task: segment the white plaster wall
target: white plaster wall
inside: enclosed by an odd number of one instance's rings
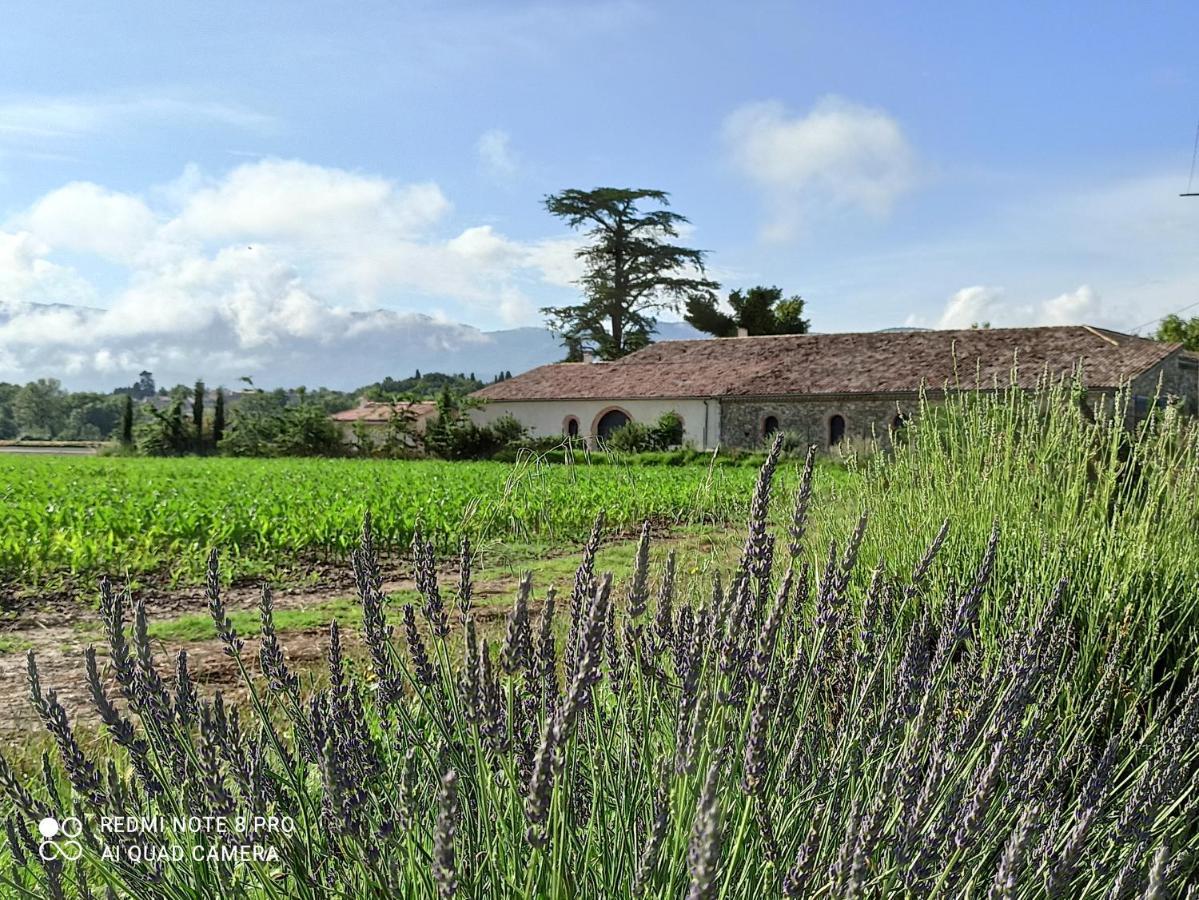
[[[565,433],[567,416],[574,416],[579,419],[579,436],[594,436],[594,426],[601,414],[612,408],[621,408],[636,422],[652,424],[665,412],[673,410],[684,419],[684,441],[700,448],[711,448],[718,442],[720,431],[720,405],[718,400],[679,399],[675,400],[617,400],[545,401],[493,401],[470,413],[472,420],[481,425],[488,424],[509,413],[536,436],[559,435]],[[705,436],[705,405],[707,409],[707,432]]]

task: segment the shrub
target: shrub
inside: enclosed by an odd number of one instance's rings
[[[679,446],[683,443],[684,427],[683,420],[675,411],[667,411],[652,425],[630,421],[613,431],[604,442],[606,448],[619,453],[640,453],[652,451],[662,451]]]
[[[148,406],[152,418],[135,428],[135,439],[138,450],[141,454],[149,456],[175,456],[188,452],[192,446],[192,435],[183,417],[181,401],[176,401],[164,412]]]
[[[232,422],[220,445],[222,452],[232,456],[297,457],[345,455],[347,449],[338,428],[321,407],[311,403],[268,405],[264,408],[243,401],[234,412]]]
[[[995,528],[982,555],[949,575],[958,584],[941,596],[930,591],[951,526],[937,533],[910,575],[880,565],[869,575],[861,559],[867,519],[827,550],[806,547],[812,471],[810,457],[783,533],[771,535],[768,515],[777,444],[755,488],[743,556],[730,577],[706,590],[688,590],[667,558],[654,585],[647,526],[627,586],[595,572],[600,522],[585,546],[572,591],[560,601],[522,581],[498,653],[479,635],[469,587],[470,549],[459,562],[458,610],[447,610],[431,546],[419,534],[412,544],[421,607],[389,608],[368,519],[354,561],[369,674],[354,675],[336,622],[329,628],[328,686],[305,696],[274,631],[271,593],[262,591],[257,665],[229,620],[214,553],[207,594],[215,628],[251,699],[245,715],[198,696],[182,652],[172,690],[156,667],[141,601],[132,602],[132,638],[125,632],[128,598],[105,586],[101,598],[119,707],[91,649],[85,655],[89,689],[115,745],[106,759],[81,746],[54,691],[44,690],[31,652],[28,675],[34,704],[57,745],[62,764],[25,779],[0,759],[0,785],[13,802],[5,879],[24,894],[59,896],[65,880],[134,894],[281,896],[879,897],[1099,897],[1180,892],[1197,875],[1195,857],[1175,851],[1195,837],[1199,686],[1186,662],[1154,679],[1119,621],[1080,635],[1065,582],[1014,584],[995,577],[1003,549]],[[98,828],[101,815],[171,816],[177,813],[241,823],[284,821],[290,829],[187,833],[185,860],[141,864],[111,861],[131,836]],[[78,866],[39,857],[32,829],[43,816],[65,811],[85,820]],[[272,849],[276,859],[219,863],[206,855],[234,843]],[[1076,644],[1098,636],[1108,648],[1103,666],[1088,667]],[[992,630],[980,631],[980,611],[990,602],[1010,611]],[[388,618],[402,617],[403,648],[393,643]],[[566,614],[565,637],[553,627],[556,607]],[[171,838],[142,834],[153,850]]]
[[[456,416],[446,421],[439,417],[438,421],[430,425],[426,433],[424,445],[427,451],[441,458],[449,460],[482,460],[492,458],[505,447],[517,447],[527,434],[523,426],[510,415],[506,414],[489,425],[480,426],[464,415]]]
[[[613,430],[603,442],[603,446],[607,449],[619,453],[638,453],[655,449],[651,428],[645,424],[633,421],[629,422]]]

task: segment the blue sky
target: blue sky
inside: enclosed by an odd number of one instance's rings
[[[290,342],[318,340],[340,353],[370,310],[386,310],[372,328],[426,330],[448,346],[463,337],[455,322],[487,330],[539,323],[538,307],[573,297],[572,237],[538,205],[548,191],[601,184],[663,188],[694,225],[686,240],[709,251],[711,272],[729,288],[767,282],[804,295],[817,330],[1083,321],[1129,329],[1199,300],[1199,199],[1183,200],[1199,108],[1199,9],[1193,4],[927,4],[493,3],[14,3],[0,35],[0,379],[58,374],[69,382],[118,381],[131,366],[195,369],[201,350],[219,374],[298,352]],[[37,306],[49,301],[102,308],[87,320]]]

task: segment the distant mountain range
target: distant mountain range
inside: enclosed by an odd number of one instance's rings
[[[199,377],[212,386],[234,386],[245,375],[261,388],[306,386],[348,390],[389,377],[404,378],[416,371],[473,374],[485,382],[504,371],[517,374],[564,357],[560,340],[546,328],[530,327],[488,331],[419,314],[386,310],[356,311],[323,307],[260,311],[218,306],[190,312],[181,319],[157,316],[155,311],[112,310],[63,304],[0,304],[0,381],[24,382],[42,377],[59,378],[68,388],[106,391],[135,382],[141,370],[150,370],[159,385],[190,384]],[[709,337],[683,322],[658,322],[657,340],[677,340]],[[913,328],[890,328],[883,331],[926,330]]]
[[[388,311],[305,310],[295,317],[239,317],[235,311],[214,309],[177,326],[156,320],[152,310],[144,317],[89,307],[60,304],[0,304],[0,381],[24,382],[41,377],[59,378],[68,388],[102,390],[133,383],[142,369],[153,372],[158,385],[187,384],[201,377],[210,385],[233,385],[245,375],[261,388],[297,385],[347,390],[388,376],[406,377],[416,370],[471,373],[485,381],[506,370],[515,374],[563,358],[561,342],[548,330],[537,326],[484,332],[472,326],[441,321],[426,315]],[[658,329],[659,339],[684,339],[705,336],[682,322],[661,322]]]

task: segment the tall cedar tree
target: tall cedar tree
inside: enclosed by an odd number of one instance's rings
[[[225,400],[222,388],[218,388],[215,396],[212,423],[212,442],[214,447],[218,447],[224,435],[225,425]]]
[[[134,406],[132,397],[129,393],[124,396],[124,403],[122,412],[121,431],[121,443],[127,446],[131,445],[133,441]]]
[[[203,380],[197,380],[194,387],[192,409],[192,420],[195,444],[197,450],[201,450],[203,446],[203,425],[204,403],[205,386]]]
[[[683,302],[712,298],[719,284],[702,276],[705,252],[669,243],[668,239],[678,238],[678,226],[687,223],[687,218],[664,209],[642,212],[637,207],[640,200],[668,206],[668,193],[645,189],[597,188],[589,191],[570,189],[544,198],[547,211],[564,220],[574,230],[584,229],[588,240],[576,255],[584,261],[585,273],[579,281],[585,300],[580,305],[542,308],[550,323],[572,353],[585,345],[607,360],[620,357],[649,344],[656,320],[654,313],[665,309],[677,311]]]
[[[747,329],[750,335],[803,334],[809,332],[810,322],[803,318],[804,300],[798,294],[784,300],[781,288],[757,286],[744,291],[734,290],[728,296],[729,305],[733,311],[732,316],[718,308],[711,298],[688,300],[685,320],[695,328],[718,337],[734,337],[739,327]]]

